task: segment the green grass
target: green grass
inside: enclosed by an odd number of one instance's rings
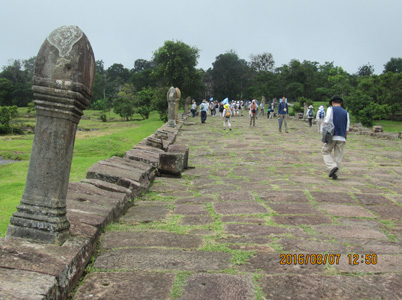
[[[89,131],[77,131],[71,170],[70,175],[70,181],[79,181],[85,178],[87,170],[95,163],[100,160],[106,159],[112,156],[121,156],[144,138],[155,132],[159,128],[164,124],[159,119],[159,115],[155,112],[151,113],[149,119],[141,121],[131,121],[127,122],[123,121],[117,116],[111,113],[111,118],[115,118],[113,122],[102,122],[95,116],[100,113],[96,111],[85,111],[85,117],[80,121],[79,128],[96,129]],[[4,136],[0,136],[0,157],[7,159],[20,160],[21,162],[5,165],[0,165],[0,237],[4,236],[11,216],[16,210],[16,206],[19,205],[24,190],[33,140],[33,133],[21,136],[10,135]],[[31,123],[35,118],[23,118],[24,108],[20,112],[22,116],[17,120],[21,123]]]

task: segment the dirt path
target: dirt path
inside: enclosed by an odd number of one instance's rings
[[[100,254],[73,299],[352,299],[402,299],[402,145],[400,141],[377,140],[366,136],[350,135],[346,146],[342,169],[337,181],[330,180],[322,159],[320,137],[315,128],[298,121],[289,121],[289,133],[279,133],[277,120],[257,119],[257,127],[249,127],[247,117],[233,118],[233,131],[223,130],[221,118],[208,116],[206,124],[201,124],[198,118],[187,120],[176,143],[190,145],[190,165],[196,168],[187,170],[181,178],[157,178],[147,195],[140,199],[119,222],[108,227],[102,238]]]

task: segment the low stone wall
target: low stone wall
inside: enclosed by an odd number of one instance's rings
[[[176,176],[180,176],[180,167],[187,165],[188,148],[176,147],[178,152],[168,149],[175,141],[184,120],[180,119],[176,128],[168,127],[167,123],[154,133],[126,152],[124,158],[114,157],[100,161],[89,168],[86,179],[80,182],[70,182],[68,187],[67,200],[67,216],[69,220],[71,237],[61,246],[35,243],[23,239],[13,238],[0,238],[0,299],[65,299],[84,273],[86,267],[95,253],[101,232],[108,224],[119,219],[133,203],[135,198],[147,191],[154,178],[165,171],[159,167],[161,154],[171,155],[176,159],[181,159],[179,167],[174,166]],[[165,172],[170,174],[170,169]]]

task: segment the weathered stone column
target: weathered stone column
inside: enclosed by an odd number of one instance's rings
[[[36,110],[37,120],[25,190],[20,203],[10,220],[11,224],[7,231],[7,237],[13,237],[26,238],[37,242],[61,244],[69,237],[69,229],[70,225],[66,215],[66,196],[68,187],[76,130],[84,109],[89,106],[95,72],[95,61],[92,48],[85,34],[77,26],[62,26],[51,33],[43,43],[37,55],[33,83],[34,101]]]
[[[189,107],[190,107],[192,103],[191,98],[192,97],[188,96],[185,101],[184,113],[186,116],[189,112]]]
[[[175,109],[177,96],[177,92],[175,88],[173,87],[171,87],[168,92],[167,94],[168,108],[168,124],[166,124],[170,127],[176,127],[175,114]]]
[[[175,106],[175,119],[177,125],[178,122],[178,118],[179,106],[181,97],[181,93],[180,89],[176,87],[175,89],[177,93],[176,101]]]

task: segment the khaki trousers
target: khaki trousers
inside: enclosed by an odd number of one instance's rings
[[[332,141],[332,142],[328,144],[324,144],[322,148],[322,153],[324,162],[328,170],[332,170],[333,168],[338,167],[338,169],[340,169],[345,145],[346,142],[342,141]],[[331,154],[332,150],[334,151],[333,156]]]

